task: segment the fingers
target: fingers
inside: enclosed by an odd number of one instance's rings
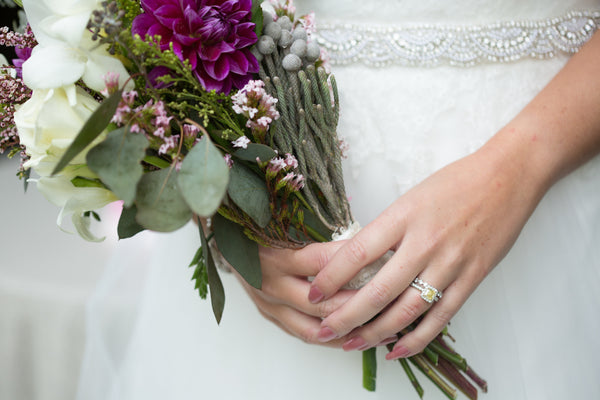
[[[241,279],[244,288],[257,307],[262,316],[273,323],[287,333],[302,340],[307,343],[314,344],[318,343],[330,347],[340,347],[348,338],[342,338],[326,343],[321,343],[317,340],[317,336],[320,329],[321,318],[311,316],[303,313],[286,305],[273,303],[265,300],[260,294],[261,292],[251,287]]]
[[[396,344],[391,352],[386,355],[386,360],[393,360],[399,358],[405,358],[422,352],[425,348],[447,325],[463,303],[465,298],[467,298],[457,293],[456,288],[454,287],[448,289],[443,298],[430,309],[414,330],[404,335]]]
[[[267,297],[272,302],[286,305],[296,309],[308,315],[321,318],[325,318],[340,307],[354,295],[355,290],[342,290],[329,299],[325,301],[315,304],[309,302],[307,296],[309,290],[310,284],[306,279],[290,276],[283,276],[276,279],[270,279],[263,282],[262,290],[260,294]]]
[[[404,292],[421,268],[418,262],[410,261],[405,264],[399,264],[407,259],[401,248],[376,275],[373,279],[362,288],[339,309],[334,312],[322,322],[322,326],[330,329],[336,335],[330,334],[329,338],[345,335],[353,329],[362,325],[370,320],[397,298],[400,293]],[[426,303],[416,294],[416,300],[409,301],[405,315],[410,318],[409,324],[425,310],[422,303]],[[375,344],[400,330],[385,329],[387,335],[376,340],[369,340],[370,344]],[[403,298],[407,294],[415,297],[416,291],[409,291],[399,296]],[[387,325],[397,325],[399,321],[389,321]],[[408,304],[405,300],[402,304]],[[376,328],[381,329],[381,325]],[[324,335],[322,340],[326,340]]]
[[[413,322],[433,305],[421,297],[421,290],[409,286],[413,279],[406,280],[406,276],[415,277],[419,271],[402,271],[394,266],[394,258],[387,264],[391,267],[379,272],[376,277],[338,310],[334,312],[322,322],[323,329],[330,333],[329,338],[340,336],[367,322],[381,310],[385,309],[376,319],[355,331],[351,337],[361,337],[369,346],[374,346],[401,331]],[[455,278],[453,269],[429,268],[420,274],[421,278],[433,287],[440,290],[446,288]],[[397,288],[395,282],[404,282]],[[396,299],[392,298],[397,293],[401,293]],[[376,300],[373,299],[373,293],[376,293]],[[396,256],[403,257],[398,252]],[[379,289],[370,288],[371,284],[374,287]]]
[[[309,295],[309,300],[314,303],[321,301],[331,296],[354,276],[363,267],[376,260],[387,251],[398,244],[402,235],[401,225],[396,214],[386,211],[374,221],[361,230],[358,234],[344,244],[332,257],[327,265],[318,273],[313,282]]]
[[[273,267],[277,268],[280,272],[290,275],[309,277],[317,275],[327,264],[334,254],[344,245],[344,241],[339,242],[319,243],[311,244],[299,250],[285,249],[279,249],[264,247],[260,248],[261,265],[265,268]]]

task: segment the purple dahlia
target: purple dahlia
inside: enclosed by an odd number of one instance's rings
[[[167,50],[172,42],[174,52],[182,61],[188,60],[197,78],[207,90],[214,90],[228,94],[233,86],[239,89],[245,85],[259,69],[258,62],[249,49],[258,39],[254,31],[255,24],[250,21],[252,0],[142,0],[141,4],[144,12],[134,19],[131,33],[140,35],[140,37],[161,35],[160,50]]]

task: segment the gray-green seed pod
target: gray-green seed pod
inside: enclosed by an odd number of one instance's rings
[[[282,65],[284,69],[291,72],[295,72],[299,70],[302,66],[302,60],[296,55],[291,53],[284,57],[282,61]]]
[[[274,22],[272,14],[267,11],[264,11],[263,9],[263,27],[268,25],[269,24]]]
[[[254,55],[258,62],[261,62],[263,58],[263,54],[258,51],[259,50],[255,47],[252,47],[251,52]]]
[[[266,25],[263,30],[263,34],[270,36],[274,41],[278,41],[281,37],[282,31],[282,29],[280,25],[276,23],[273,23]]]
[[[320,48],[315,42],[311,42],[307,44],[306,53],[306,60],[312,63],[316,62],[319,59],[320,55]]]
[[[290,46],[293,42],[293,38],[291,33],[290,32],[286,30],[282,30],[281,34],[281,38],[280,38],[278,43],[280,47],[286,48]]]
[[[306,41],[307,39],[307,34],[304,28],[302,27],[296,27],[292,33],[293,38],[296,40],[301,39]]]
[[[265,35],[263,35],[258,39],[257,46],[256,46],[259,52],[265,55],[273,53],[276,47],[275,43],[272,37]]]
[[[293,25],[289,17],[287,16],[282,16],[275,22],[280,25],[282,29],[289,31],[291,31],[293,27]]]
[[[302,39],[298,39],[293,42],[290,48],[291,53],[296,55],[301,58],[305,56],[307,51],[307,46],[306,41]]]

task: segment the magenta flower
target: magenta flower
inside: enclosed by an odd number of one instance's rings
[[[252,0],[142,0],[141,5],[145,12],[136,17],[132,26],[132,34],[138,34],[143,38],[147,35],[161,35],[160,46],[162,50],[168,49],[171,42],[175,53],[182,61],[188,60],[197,78],[208,91],[214,89],[220,92],[229,93],[232,87],[241,88],[252,78],[252,74],[258,72],[259,68],[258,62],[248,49],[258,40],[254,30],[256,24],[250,23]]]

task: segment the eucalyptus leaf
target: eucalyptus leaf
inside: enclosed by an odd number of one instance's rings
[[[271,218],[271,213],[269,203],[269,197],[265,182],[249,169],[240,163],[235,163],[230,171],[230,182],[227,190],[230,197],[235,203],[239,207],[245,212],[262,228],[266,227]]]
[[[201,139],[186,156],[181,166],[177,183],[183,197],[192,210],[197,214],[204,217],[211,216],[219,207],[226,192],[229,179],[229,169],[221,153],[212,143],[206,134]]]
[[[89,118],[57,164],[52,173],[53,175],[59,172],[74,158],[99,136],[109,124],[121,100],[123,90],[121,89],[111,95],[105,100],[100,105]]]
[[[137,208],[134,204],[131,208],[123,207],[123,208],[118,224],[117,231],[119,239],[123,239],[131,237],[144,230],[144,227],[138,224],[136,220]]]
[[[119,128],[109,133],[106,139],[91,149],[86,156],[87,166],[101,178],[101,179],[116,196],[123,200],[126,207],[131,206],[135,198],[137,184],[143,174],[143,169],[141,162],[145,156],[145,151],[149,144],[148,140],[144,135],[127,132],[126,128]]]
[[[201,245],[203,249],[203,253],[205,256],[205,262],[208,278],[208,283],[210,290],[211,303],[214,315],[219,325],[223,313],[225,301],[225,296],[224,289],[216,268],[215,263],[202,228],[201,224],[199,224],[199,228],[201,240]]]
[[[217,214],[212,219],[215,238],[218,247],[223,256],[250,285],[261,290],[262,282],[262,275],[257,243],[249,239],[243,232],[243,227]]]
[[[277,156],[274,150],[270,147],[262,144],[253,143],[249,143],[245,149],[241,148],[234,152],[233,156],[242,160],[256,162],[257,157],[262,161],[268,161]]]
[[[177,171],[170,169],[163,169],[156,171],[148,172],[143,175],[138,184],[136,198],[137,212],[136,221],[146,229],[163,232],[168,232],[176,230],[184,225],[192,218],[192,212],[179,192],[176,184],[177,180]]]

